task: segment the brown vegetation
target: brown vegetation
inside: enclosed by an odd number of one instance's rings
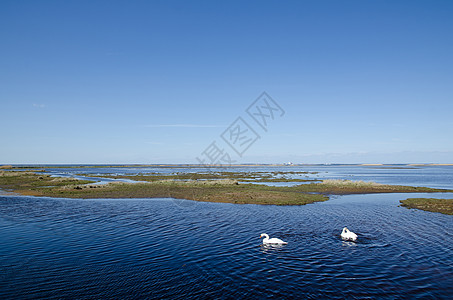
[[[401,206],[433,212],[437,212],[450,215],[453,215],[453,199],[446,199],[424,198],[407,198],[409,199],[399,201],[402,203]]]
[[[0,189],[16,192],[25,195],[43,196],[69,198],[172,198],[214,202],[286,205],[299,205],[328,200],[328,195],[380,193],[398,193],[452,191],[417,187],[387,185],[371,182],[340,180],[325,180],[320,183],[303,184],[290,187],[277,187],[253,184],[239,184],[245,177],[261,179],[257,174],[245,174],[225,172],[221,174],[197,174],[157,175],[137,176],[133,179],[148,179],[148,181],[142,181],[134,183],[114,182],[106,184],[98,184],[93,181],[79,180],[72,178],[52,177],[48,175],[25,171],[0,171]],[[215,180],[206,180],[208,176],[215,176]],[[193,178],[204,178],[201,180],[193,180]],[[133,177],[127,176],[128,180]]]

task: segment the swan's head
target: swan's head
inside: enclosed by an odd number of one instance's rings
[[[344,226],[343,231],[344,232],[345,232],[349,231],[346,226],[345,228]]]
[[[269,238],[269,237],[266,233],[262,233],[260,236],[260,238],[266,237]]]

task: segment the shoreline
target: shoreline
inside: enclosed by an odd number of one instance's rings
[[[94,199],[107,198],[172,198],[208,202],[215,202],[241,204],[284,205],[302,205],[329,200],[329,195],[367,194],[378,193],[416,193],[453,192],[453,190],[381,184],[370,182],[342,180],[319,180],[308,183],[291,186],[273,186],[253,184],[253,180],[260,179],[261,174],[256,173],[222,172],[214,175],[197,173],[194,180],[194,173],[161,176],[163,174],[140,176],[145,181],[129,182],[113,182],[105,184],[99,184],[94,181],[77,179],[69,177],[52,177],[46,174],[24,171],[0,171],[0,189],[26,196],[38,196],[58,198]],[[251,179],[246,183],[238,183],[245,178]],[[118,176],[122,178],[133,178],[137,176]],[[280,182],[284,182],[285,178],[275,178]],[[100,179],[104,176],[95,175]]]

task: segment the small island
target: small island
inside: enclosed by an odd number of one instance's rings
[[[384,193],[453,192],[452,190],[394,185],[388,185],[371,182],[343,180],[328,180],[302,179],[307,172],[217,172],[164,174],[160,173],[129,175],[98,175],[96,180],[80,180],[69,177],[54,177],[47,174],[42,170],[31,171],[27,170],[0,171],[0,189],[22,195],[64,198],[171,198],[210,202],[216,202],[242,204],[301,205],[328,200],[330,195]],[[293,182],[295,186],[273,186],[253,183]],[[99,178],[122,180],[129,180],[126,182],[116,181],[102,184],[98,182]],[[297,174],[299,178],[288,176]]]
[[[401,200],[401,206],[406,207],[412,209],[416,209],[433,212],[436,212],[449,215],[453,215],[453,199],[447,199],[425,198],[409,198],[405,200]]]

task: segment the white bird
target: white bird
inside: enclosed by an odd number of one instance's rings
[[[349,240],[356,241],[357,239],[357,234],[356,234],[352,232],[346,227],[344,227],[341,234],[341,238],[344,240]]]
[[[277,238],[272,238],[270,239],[268,234],[264,233],[263,232],[260,236],[260,238],[263,238],[264,236],[263,243],[264,244],[287,244],[287,242],[285,242]]]

